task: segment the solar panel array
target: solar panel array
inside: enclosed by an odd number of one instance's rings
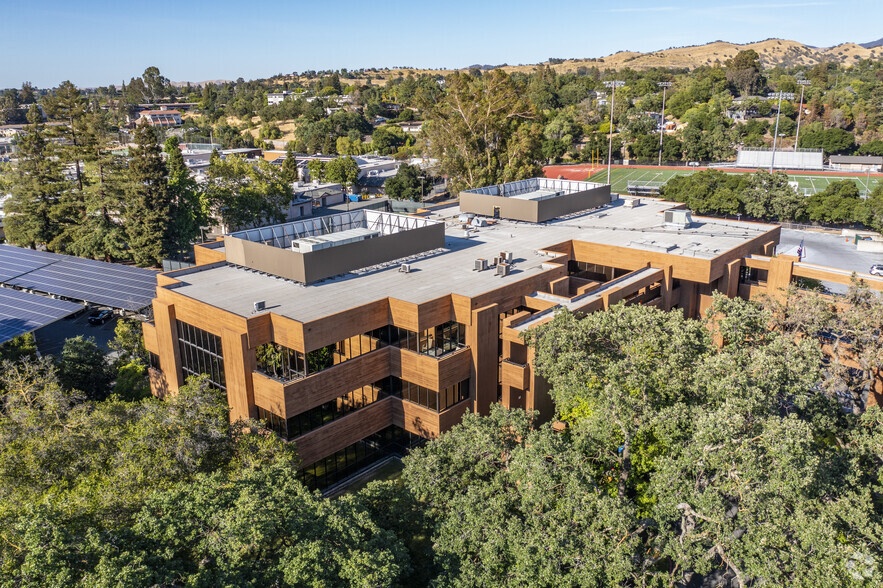
[[[0,246],[0,282],[6,283],[10,280],[27,273],[46,266],[47,265],[58,261],[65,256],[50,253],[21,248],[5,244]]]
[[[136,311],[148,306],[155,295],[157,272],[153,270],[26,249],[8,245],[0,245],[0,282],[14,286],[125,310]]]
[[[19,335],[27,333],[56,321],[78,311],[83,308],[80,304],[54,299],[48,297],[0,287],[0,344],[4,343]]]

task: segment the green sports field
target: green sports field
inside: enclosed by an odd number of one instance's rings
[[[626,194],[628,182],[659,182],[664,183],[674,176],[699,173],[689,168],[679,169],[626,168],[620,167],[611,169],[611,183],[613,192]],[[788,174],[790,179],[799,183],[798,191],[806,194],[810,194],[824,190],[829,183],[844,180],[851,180],[855,181],[861,193],[865,193],[869,188],[873,190],[876,185],[883,180],[879,177],[870,177],[870,186],[867,186],[868,176],[813,175],[796,172]],[[589,176],[588,181],[606,183],[607,173],[606,169]],[[726,173],[746,173],[727,170],[720,170]]]

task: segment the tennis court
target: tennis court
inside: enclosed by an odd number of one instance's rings
[[[699,169],[683,168],[616,167],[611,169],[611,190],[616,193],[627,194],[628,183],[647,183],[666,182],[674,176],[698,173]],[[851,180],[855,182],[862,194],[874,189],[883,179],[878,175],[870,177],[870,183],[867,175],[849,175],[807,174],[796,172],[788,174],[790,180],[798,182],[798,192],[808,195],[824,190],[830,183],[845,180]],[[592,174],[587,181],[606,183],[607,177],[607,169]],[[751,173],[746,171],[720,170],[726,173]]]

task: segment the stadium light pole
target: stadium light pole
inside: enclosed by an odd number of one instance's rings
[[[662,110],[661,116],[660,133],[659,145],[658,164],[661,168],[661,161],[663,145],[663,138],[665,123],[664,115],[665,111],[666,93],[666,89],[672,86],[672,82],[657,82],[657,86],[662,87],[663,91]]]
[[[792,99],[794,97],[793,93],[779,92],[769,94],[767,98],[778,99],[777,114],[774,135],[774,140],[772,152],[770,168],[769,169],[770,173],[773,173],[778,134],[779,121],[781,106],[781,102],[783,98]]]
[[[605,81],[604,86],[612,89],[610,107],[610,119],[609,140],[608,149],[607,184],[610,185],[611,170],[612,148],[613,121],[615,98],[615,88],[624,86],[624,81]]]
[[[797,151],[799,138],[799,133],[800,127],[803,108],[802,104],[804,96],[804,91],[807,86],[811,85],[811,80],[797,80],[797,84],[801,85],[801,91],[799,103],[799,107],[797,123],[797,128],[796,133],[794,150]]]

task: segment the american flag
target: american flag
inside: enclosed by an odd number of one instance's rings
[[[802,239],[799,246],[798,247],[797,252],[798,260],[802,260],[804,253],[804,240]]]

